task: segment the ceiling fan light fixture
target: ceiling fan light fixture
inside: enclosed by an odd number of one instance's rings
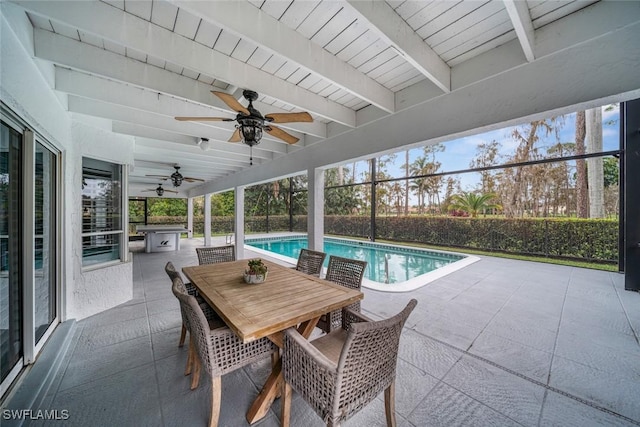
[[[164,191],[164,190],[162,186],[161,185],[157,187],[156,191],[157,195],[161,197],[162,195],[163,197]]]
[[[184,178],[182,174],[179,171],[180,167],[179,166],[175,166],[173,167],[177,170],[170,176],[173,186],[175,187],[179,187],[182,183]]]
[[[261,140],[263,132],[263,124],[261,120],[254,119],[250,118],[243,118],[238,120],[240,124],[238,125],[243,141],[246,145],[253,146],[259,144]]]
[[[204,151],[207,151],[210,147],[209,139],[207,138],[200,138],[199,142],[198,143],[199,147]]]

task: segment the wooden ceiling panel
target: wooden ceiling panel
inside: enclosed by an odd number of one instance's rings
[[[254,51],[246,63],[257,68],[261,68],[268,61],[272,54],[266,50],[258,47]]]
[[[416,30],[422,27],[431,21],[439,19],[443,16],[450,10],[460,4],[460,0],[454,1],[435,1],[430,3],[424,8],[406,20],[407,24]]]
[[[178,12],[178,7],[164,0],[153,0],[153,6],[151,16],[151,22],[152,22],[165,28],[172,31],[174,30],[177,16]]]
[[[74,39],[79,41],[80,39],[77,29],[64,24],[57,21],[51,21],[51,24],[55,33]]]
[[[357,68],[364,73],[368,73],[378,67],[395,58],[400,55],[393,49],[388,48],[383,50],[378,54]]]
[[[35,14],[30,13],[26,13],[33,27],[38,28],[40,28],[49,31],[54,31],[51,22],[48,18],[45,18]]]
[[[350,10],[342,8],[319,30],[315,34],[311,40],[321,46],[324,47],[344,31],[357,20],[356,14]]]
[[[417,0],[410,0],[402,2],[399,6],[395,7],[392,5],[397,13],[406,21],[414,15],[432,3],[433,3],[433,0],[429,1]]]
[[[266,0],[259,9],[268,14],[278,20],[282,17],[285,12],[293,2],[292,0]]]
[[[325,46],[325,49],[335,55],[345,49],[356,40],[358,39],[368,31],[366,24],[361,21],[356,21],[352,23]]]
[[[261,68],[264,71],[270,74],[274,74],[283,66],[287,63],[286,59],[285,59],[278,55],[272,55]]]
[[[279,19],[281,23],[293,29],[297,29],[310,13],[320,4],[320,0],[294,0]]]
[[[241,39],[233,51],[231,55],[234,58],[246,63],[254,52],[258,47],[255,44],[244,39]]]
[[[219,35],[214,45],[214,49],[227,55],[230,56],[238,44],[240,40],[240,38],[228,31],[222,30]]]
[[[78,31],[80,37],[80,41],[100,48],[104,49],[104,40],[100,37],[93,35],[93,34],[82,31]]]
[[[344,61],[352,64],[351,61],[354,57],[372,45],[377,42],[381,43],[379,35],[372,31],[368,29],[364,33],[356,38],[340,51],[338,52],[336,56]]]
[[[197,31],[195,37],[195,41],[200,43],[208,47],[212,48],[216,42],[222,30],[221,28],[209,22],[203,20],[200,23]]]
[[[166,65],[166,61],[160,58],[151,55],[147,55],[147,60],[146,62],[157,67],[162,68],[164,69]]]
[[[451,48],[451,44],[461,44],[461,40],[471,40],[477,37],[481,37],[483,32],[505,22],[511,22],[502,2],[494,0],[476,9],[471,13],[445,27],[436,33],[428,37],[425,41],[436,51],[445,51]],[[448,47],[437,49],[437,47],[449,41]],[[425,35],[420,33],[418,34],[422,37]]]
[[[133,59],[143,62],[147,62],[147,54],[138,50],[133,48],[127,47],[126,50],[126,56]],[[182,68],[180,68],[181,72]]]
[[[197,17],[189,13],[182,9],[179,9],[177,15],[174,31],[179,34],[184,36],[192,40],[195,38],[200,22],[200,18]]]
[[[332,1],[323,1],[309,13],[297,29],[297,31],[305,37],[310,39],[330,21],[334,15],[335,15],[343,8],[340,2]]]
[[[137,16],[147,21],[151,21],[152,8],[153,4],[152,0],[125,0],[124,6],[125,6],[124,10],[127,12]]]
[[[455,25],[457,21],[465,17],[489,2],[487,1],[473,1],[469,2],[462,2],[457,4],[436,18],[429,21],[415,31],[423,40],[428,38],[441,31],[451,25]]]

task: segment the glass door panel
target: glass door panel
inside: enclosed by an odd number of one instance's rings
[[[1,122],[0,127],[0,280],[0,370],[3,381],[23,355],[22,330],[23,321],[22,310],[22,243],[21,235],[22,229],[22,203],[21,199],[22,181],[22,155],[21,151],[22,135],[5,124]]]
[[[56,316],[56,216],[56,155],[39,143],[36,143],[35,170],[35,231],[34,242],[35,246],[34,259],[35,274],[34,278],[35,320],[34,324],[36,344],[38,342]]]

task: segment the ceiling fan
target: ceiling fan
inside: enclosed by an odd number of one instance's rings
[[[174,187],[179,187],[184,180],[191,183],[197,181],[204,182],[204,180],[196,178],[188,177],[184,177],[179,171],[181,166],[174,165],[175,172],[169,176],[159,175],[145,175],[149,177],[154,177],[164,179],[162,180],[170,179]]]
[[[258,93],[250,90],[243,90],[243,97],[250,102],[246,108],[241,104],[231,95],[223,92],[215,91],[210,91],[215,95],[221,99],[227,106],[238,113],[235,119],[220,117],[175,117],[176,120],[183,121],[225,121],[229,122],[233,121],[237,122],[236,129],[229,140],[229,142],[242,142],[252,147],[260,143],[262,137],[263,131],[290,144],[295,144],[299,139],[278,127],[271,125],[275,123],[310,122],[314,121],[308,112],[276,113],[268,113],[263,116],[258,110],[253,107],[252,102],[258,98]]]
[[[157,188],[153,189],[150,189],[142,190],[142,192],[156,192],[156,193],[160,198],[165,192],[169,192],[177,194],[178,192],[179,191],[170,190],[166,190],[162,187],[162,183],[160,183]]]

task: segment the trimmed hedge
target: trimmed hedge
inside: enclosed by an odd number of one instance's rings
[[[617,262],[618,254],[618,223],[612,220],[590,219],[520,219],[486,218],[434,217],[378,217],[376,221],[377,238],[399,241],[424,243],[428,244],[532,255],[606,262]]]
[[[401,242],[409,242],[519,254],[615,263],[618,258],[618,222],[613,220],[589,219],[525,219],[411,216],[407,217],[376,217],[376,238]],[[370,217],[353,215],[325,216],[324,229],[327,234],[364,238],[371,237]],[[289,215],[278,215],[267,218],[263,216],[245,218],[245,234],[289,231]],[[212,217],[212,231],[215,235],[232,233],[234,228],[233,217]],[[186,224],[186,217],[149,217],[149,224]],[[307,215],[295,215],[293,219],[293,232],[307,232]],[[204,230],[204,217],[194,217],[194,233],[202,234]]]

